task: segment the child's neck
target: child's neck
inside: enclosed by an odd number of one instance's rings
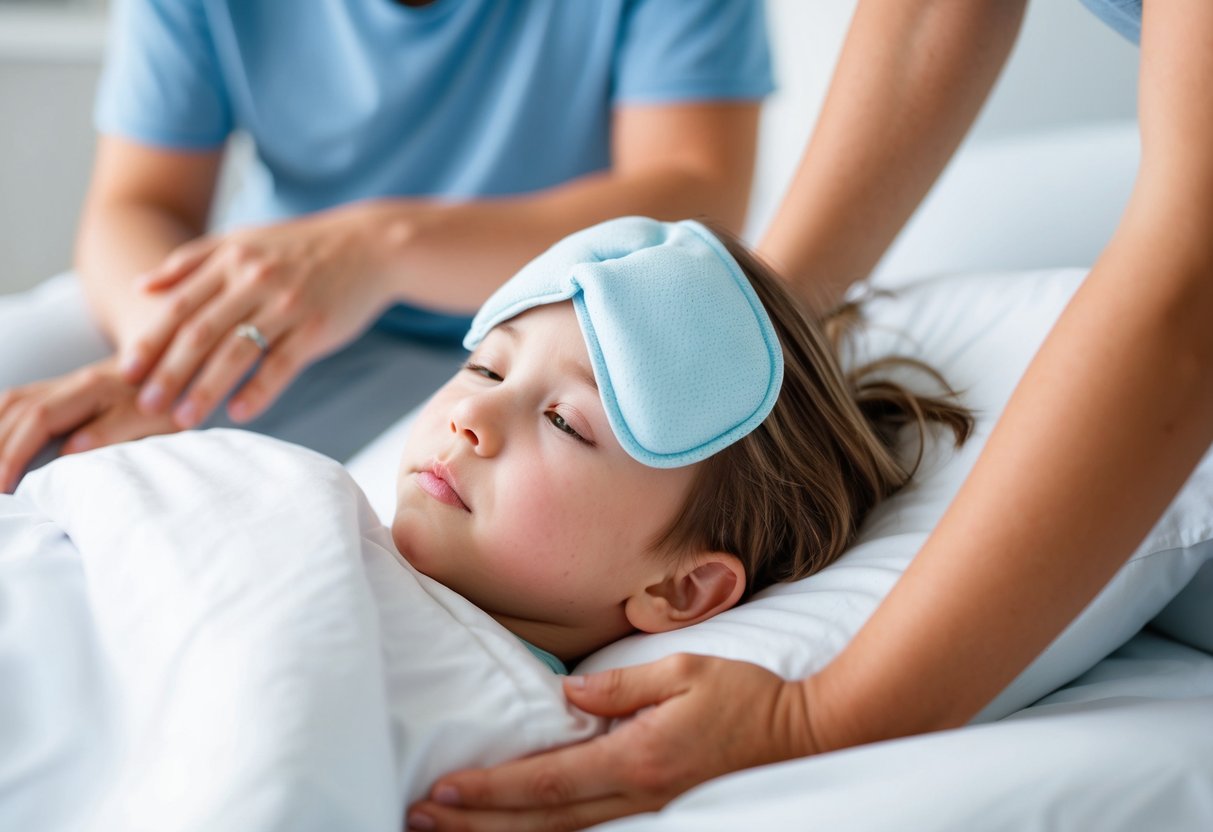
[[[514,618],[489,612],[493,618],[520,638],[533,645],[552,654],[571,667],[576,661],[594,651],[634,631],[629,625],[623,632],[618,626],[593,630],[549,622]]]

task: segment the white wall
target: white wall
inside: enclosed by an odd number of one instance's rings
[[[100,54],[102,25],[88,9],[57,14],[30,14],[28,5],[0,3],[0,194],[0,293],[28,286],[70,263],[71,242],[91,158],[90,102]],[[1013,59],[974,133],[977,139],[1065,123],[1131,117],[1135,109],[1136,50],[1102,27],[1076,0],[1035,0]],[[778,64],[780,88],[765,113],[750,237],[765,225],[794,166],[820,105],[856,0],[768,0],[772,38]]]
[[[92,147],[91,104],[104,37],[104,19],[101,12],[82,4],[28,2],[0,4],[0,292],[28,286],[69,264],[72,240],[91,161]]]
[[[971,144],[1027,131],[1053,128],[1071,124],[1134,118],[1136,107],[1137,48],[1108,29],[1075,0],[1036,0],[1030,2],[1021,35],[1012,56],[970,137]],[[768,222],[797,163],[821,106],[857,0],[767,0],[770,33],[777,63],[779,88],[764,111],[759,161],[747,237],[755,239]]]

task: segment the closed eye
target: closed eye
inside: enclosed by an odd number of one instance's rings
[[[578,441],[590,447],[594,447],[595,443],[579,434],[557,411],[549,410],[544,414],[552,425],[562,432],[572,437]]]
[[[486,366],[474,363],[469,361],[463,365],[463,369],[475,373],[493,381],[500,382],[504,380],[500,375]]]

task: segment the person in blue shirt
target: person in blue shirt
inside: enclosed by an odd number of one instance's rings
[[[1129,558],[1213,442],[1213,26],[1213,5],[1205,0],[1083,0],[1141,46],[1139,100],[1142,158],[1137,181],[1120,225],[1024,376],[960,492],[899,582],[854,639],[824,669],[804,679],[787,680],[747,663],[687,655],[565,682],[572,704],[614,718],[642,713],[605,737],[487,770],[458,772],[441,779],[407,817],[411,829],[570,830],[658,807],[705,780],[739,769],[965,724],[1002,690],[1079,614]],[[805,300],[823,308],[869,272],[934,181],[976,116],[1015,40],[1027,0],[860,0],[819,121],[787,196],[759,248]]]
[[[520,265],[567,233],[614,215],[708,216],[735,230],[742,222],[752,174],[760,100],[773,88],[762,4],[753,0],[412,0],[355,0],[299,5],[280,0],[124,0],[114,8],[111,45],[95,109],[100,141],[78,237],[76,268],[91,312],[115,352],[80,371],[12,389],[0,403],[0,488],[9,488],[41,446],[62,434],[69,452],[158,432],[236,422],[346,458],[437,386],[461,357],[457,345],[473,310]],[[220,222],[208,231],[226,147],[236,133],[249,138],[254,156]],[[23,360],[9,349],[8,367]]]

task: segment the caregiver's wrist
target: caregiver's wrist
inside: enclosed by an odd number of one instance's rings
[[[382,300],[385,306],[407,300],[409,296],[409,265],[422,234],[422,220],[418,212],[410,208],[406,200],[385,198],[360,201],[339,209],[353,230],[353,244],[357,249],[362,265],[359,276],[365,281],[369,290]]]
[[[849,747],[859,743],[855,740],[847,738],[846,721],[839,706],[837,689],[832,678],[823,671],[799,681],[800,694],[805,704],[806,719],[804,736],[801,741],[804,748],[802,756],[823,753]]]
[[[812,753],[823,753],[894,738],[914,731],[898,730],[897,703],[888,701],[878,705],[879,699],[872,696],[872,690],[856,677],[847,675],[848,668],[836,660],[820,671],[800,681],[808,715],[808,737],[813,746]],[[868,680],[867,685],[875,684],[875,680]]]

